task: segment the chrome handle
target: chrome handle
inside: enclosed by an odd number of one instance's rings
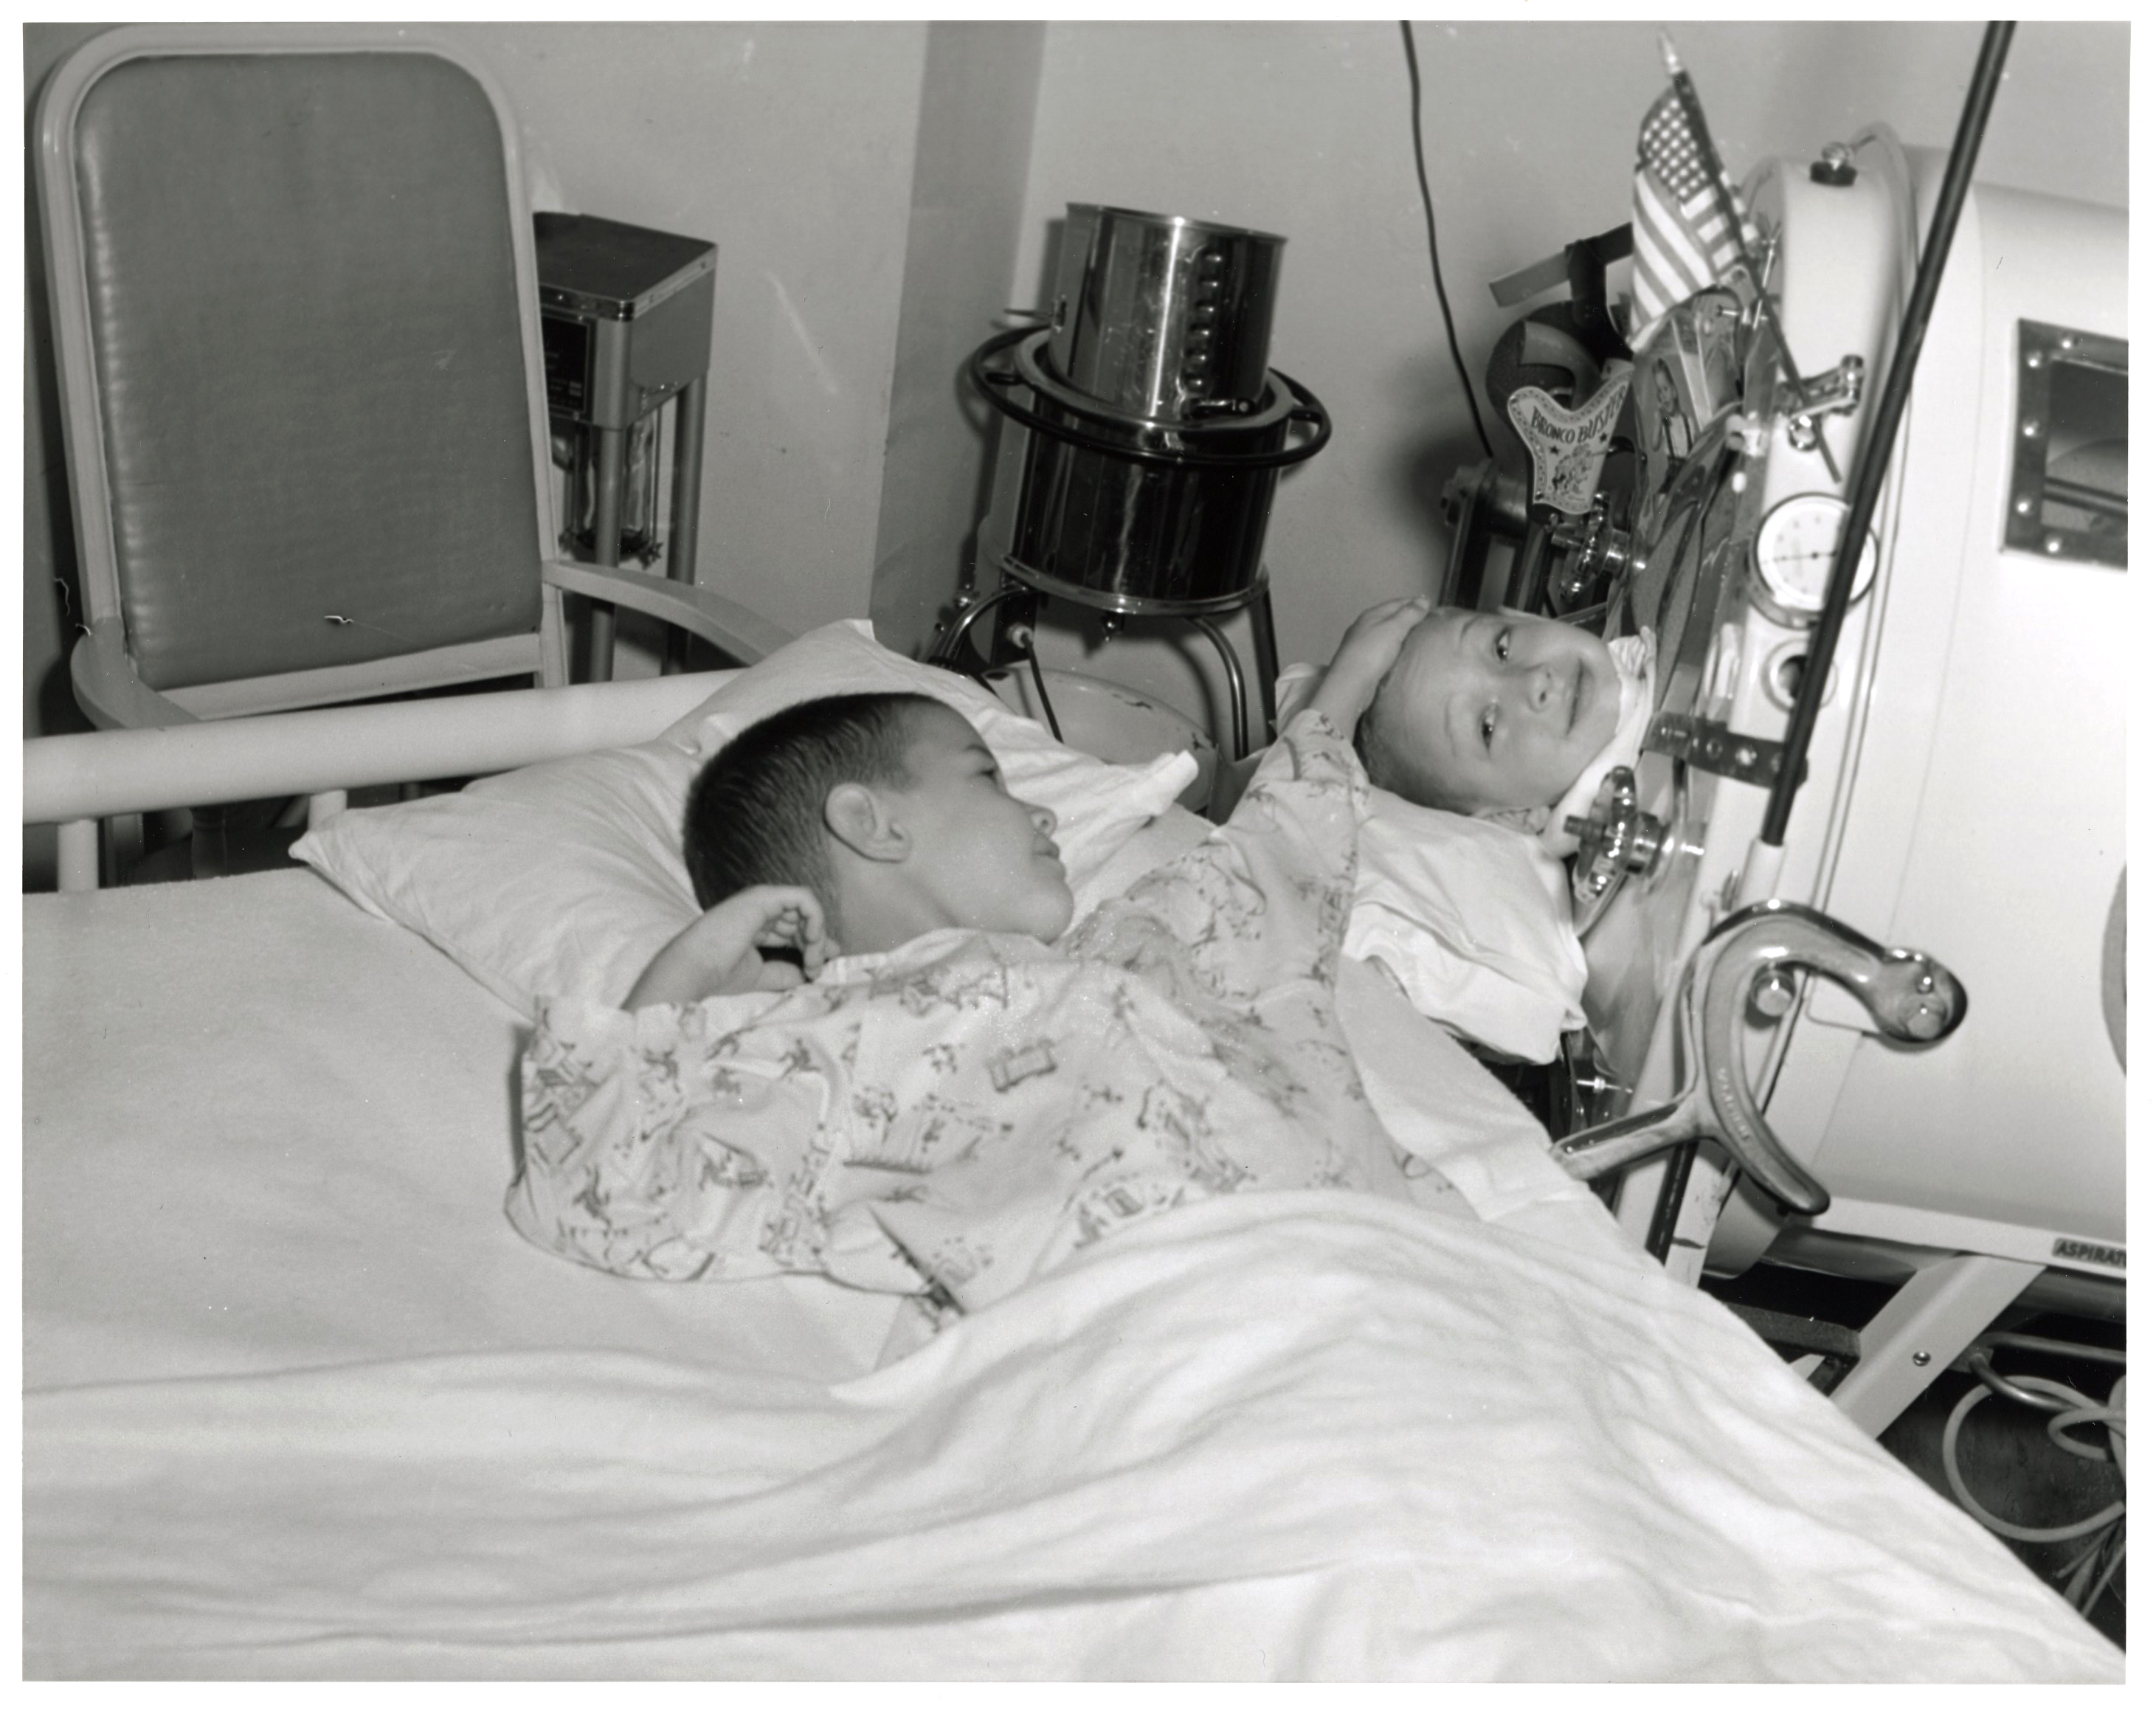
[[[1835,920],[1804,906],[1770,900],[1730,916],[1700,947],[1691,962],[1677,1014],[1689,1079],[1676,1099],[1656,1108],[1575,1133],[1554,1145],[1559,1161],[1575,1178],[1592,1179],[1672,1145],[1705,1137],[1718,1142],[1741,1167],[1779,1202],[1796,1213],[1815,1215],[1829,1206],[1830,1193],[1784,1152],[1752,1096],[1744,1073],[1743,1049],[1747,1007],[1757,992],[1762,998],[1788,993],[1787,972],[1793,967],[1810,968],[1837,982],[1861,1002],[1883,1035],[1918,1044],[1939,1040],[1956,1029],[1967,1011],[1964,990],[1949,970],[1922,952],[1884,948]]]

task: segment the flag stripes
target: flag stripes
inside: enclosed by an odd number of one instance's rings
[[[1695,136],[1674,90],[1658,99],[1643,122],[1634,182],[1634,261],[1630,341],[1635,348],[1645,342],[1670,310],[1714,283],[1758,239],[1748,219],[1741,233],[1734,230],[1722,211],[1715,180],[1701,140]]]

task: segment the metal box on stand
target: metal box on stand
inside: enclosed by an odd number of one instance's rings
[[[711,356],[716,247],[710,242],[588,215],[538,213],[534,218],[547,398],[558,462],[566,468],[562,545],[578,557],[610,567],[629,557],[649,566],[664,555],[668,577],[693,583],[705,413],[705,379]],[[595,606],[591,620],[588,676],[610,678],[614,649],[612,609]],[[667,540],[660,535],[662,407],[675,401],[671,498]],[[678,653],[670,646],[665,670],[679,670]]]

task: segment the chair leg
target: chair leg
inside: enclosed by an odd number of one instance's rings
[[[225,807],[221,805],[197,807],[192,812],[193,824],[189,842],[192,874],[196,879],[223,878],[229,871]]]
[[[143,856],[143,818],[138,812],[112,816],[104,823],[105,875],[111,885],[125,885]]]

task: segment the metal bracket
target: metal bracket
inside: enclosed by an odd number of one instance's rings
[[[1634,551],[1632,533],[1613,524],[1607,493],[1598,490],[1588,512],[1581,517],[1562,517],[1550,530],[1550,541],[1566,556],[1551,571],[1549,590],[1557,614],[1577,623],[1576,610],[1594,591],[1598,581],[1610,582],[1644,568],[1645,556]]]
[[[1645,742],[1645,749],[1675,757],[1702,771],[1762,788],[1771,788],[1779,776],[1784,747],[1782,742],[1733,733],[1723,724],[1683,715],[1666,713],[1656,716],[1650,726]]]
[[[1589,239],[1579,241],[1537,263],[1488,285],[1495,303],[1501,307],[1512,307],[1568,281],[1571,276],[1570,254],[1573,249],[1586,248],[1601,264],[1613,264],[1633,254],[1633,231],[1629,223]]]
[[[1957,1255],[1939,1259],[1921,1268],[1860,1332],[1860,1362],[1832,1390],[1833,1403],[1865,1433],[1876,1436],[1890,1425],[1926,1387],[1989,1327],[2043,1271],[2040,1264],[1980,1255]]]
[[[1827,414],[1846,414],[1856,410],[1862,398],[1865,365],[1861,355],[1847,355],[1835,369],[1799,380],[1793,389],[1784,386],[1777,403],[1788,413],[1787,431],[1791,445],[1799,451],[1811,452],[1820,445],[1819,418]]]

